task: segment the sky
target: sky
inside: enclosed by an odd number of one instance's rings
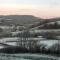
[[[33,15],[37,17],[44,18],[49,18],[60,17],[60,0],[0,0],[0,15]]]

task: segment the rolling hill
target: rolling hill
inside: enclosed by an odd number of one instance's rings
[[[27,24],[34,24],[36,22],[40,22],[41,19],[37,17],[30,15],[12,15],[2,16],[1,14],[0,18],[0,22],[3,22],[1,23],[0,24],[4,24],[8,25],[11,24],[17,24],[18,26],[18,24],[22,25]]]
[[[30,15],[9,15],[3,16],[5,15],[0,15],[0,25],[13,25],[11,24],[19,25],[23,25],[27,27],[28,25],[30,29],[31,28],[35,28],[35,27],[44,28],[44,25],[47,23],[58,21],[60,20],[59,16],[58,18],[45,19],[40,18]],[[43,27],[41,27],[41,26],[42,26]],[[48,27],[49,27],[49,26],[48,25]]]

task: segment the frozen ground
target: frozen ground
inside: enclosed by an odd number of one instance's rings
[[[0,60],[60,60],[60,57],[55,57],[48,55],[36,54],[0,54]]]
[[[46,45],[46,48],[48,48],[53,45],[57,43],[59,43],[60,45],[60,41],[58,40],[50,40],[42,39],[39,43],[39,40],[37,44],[40,45],[41,44]],[[4,43],[9,45],[16,46],[18,44],[15,42],[5,42],[8,41],[16,41],[20,38],[14,37],[16,38],[4,38],[0,39],[0,43]],[[0,48],[4,47],[2,46],[4,45],[0,45]]]

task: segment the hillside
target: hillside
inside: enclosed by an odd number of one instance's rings
[[[33,28],[44,29],[59,29],[60,27],[60,18],[53,18],[51,19],[46,19],[42,20],[38,23],[34,25],[34,24],[29,28]]]
[[[19,25],[20,23],[20,25],[29,24],[34,24],[36,22],[40,22],[38,21],[42,20],[37,17],[30,15],[14,15],[2,16],[1,14],[0,18],[0,22],[3,22],[1,23],[0,24],[4,24],[8,25],[11,24],[15,24]]]
[[[56,21],[47,23],[44,24],[39,26],[38,28],[41,29],[60,29],[60,21]]]
[[[6,15],[6,16],[0,15],[0,25],[12,25],[12,24],[15,24],[15,25],[23,25],[27,27],[28,26],[29,28],[34,28],[36,27],[40,29],[43,29],[46,28],[47,29],[47,28],[51,28],[50,26],[51,25],[50,22],[56,22],[56,21],[59,21],[60,19],[59,17],[58,18],[51,18],[51,19],[42,19],[31,15]],[[48,27],[46,27],[46,25],[49,25]],[[54,28],[52,27],[52,28]],[[48,23],[48,24],[47,24]],[[50,24],[50,25],[49,24]],[[60,27],[60,26],[59,27]]]

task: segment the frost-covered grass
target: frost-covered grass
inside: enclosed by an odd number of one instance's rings
[[[56,57],[49,55],[37,54],[29,54],[25,53],[27,54],[0,54],[0,59],[5,60],[60,60],[60,58],[58,57]]]

